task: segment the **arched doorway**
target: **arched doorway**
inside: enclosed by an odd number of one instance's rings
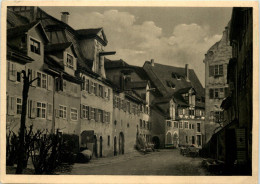
[[[173,143],[174,147],[178,147],[178,134],[175,132],[173,136]]]
[[[119,154],[124,154],[124,136],[123,132],[120,132],[119,137]]]
[[[102,148],[103,144],[102,146],[103,142],[102,136],[100,136],[100,143],[99,156],[102,157]]]
[[[167,145],[171,145],[172,143],[172,136],[170,132],[168,132],[166,136],[166,143]]]
[[[97,157],[98,157],[97,146],[98,146],[97,143],[97,138],[95,134],[94,137],[94,141],[93,148],[94,156]]]
[[[154,144],[154,148],[157,149],[160,147],[160,141],[158,137],[156,136],[155,135],[152,139],[152,143]]]
[[[118,155],[117,154],[117,140],[115,135],[114,140],[114,156]]]

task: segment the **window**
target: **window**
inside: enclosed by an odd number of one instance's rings
[[[21,72],[17,72],[17,76],[15,77],[17,77],[16,81],[19,82],[21,82]]]
[[[144,119],[143,122],[143,128],[146,128],[146,123]]]
[[[98,121],[103,122],[103,111],[99,109],[98,112]]]
[[[37,117],[40,118],[46,118],[46,103],[37,102]]]
[[[189,115],[195,116],[194,115],[194,110],[189,110]]]
[[[17,114],[21,114],[22,112],[22,99],[21,98],[17,98],[17,104],[16,102],[17,106]]]
[[[183,109],[178,109],[178,113],[179,115],[183,115]]]
[[[96,86],[96,84],[92,82],[92,86],[91,84],[92,89],[92,93],[96,94],[96,89],[97,91]]]
[[[105,112],[104,110],[104,118],[105,118],[104,122],[110,122],[110,112]]]
[[[190,122],[189,127],[189,129],[192,129],[192,124]]]
[[[196,128],[195,127],[194,123],[193,125],[192,123],[192,129]]]
[[[189,123],[188,122],[184,122],[184,128],[188,129],[189,127]]]
[[[195,144],[195,136],[192,136],[192,144]]]
[[[215,111],[214,116],[216,124],[217,123],[219,123],[223,121],[223,114],[224,116],[223,111]]]
[[[103,97],[103,86],[99,85],[99,96],[102,97]]]
[[[30,46],[31,52],[33,52],[37,54],[40,54],[40,42],[37,41],[33,39],[30,39]]]
[[[171,121],[167,121],[167,126],[170,127],[172,126],[172,122]]]
[[[37,85],[39,87],[41,87],[46,89],[47,87],[47,75],[39,72],[37,72],[37,78],[38,76]]]
[[[97,95],[98,95],[97,92],[97,83],[94,83],[93,90],[94,94]]]
[[[201,124],[199,123],[197,123],[197,132],[201,132]]]
[[[213,66],[209,66],[209,75],[212,76],[222,76],[223,74],[223,65],[211,65]]]
[[[201,146],[201,135],[197,135],[197,145],[200,146]]]
[[[95,109],[93,108],[91,108],[91,115],[90,119],[94,119],[95,117]]]
[[[181,128],[182,130],[183,126],[183,122],[179,122],[179,128]]]
[[[186,102],[187,101],[188,103],[189,99],[189,94],[187,93],[186,92],[183,96]]]
[[[72,56],[69,54],[67,54],[67,67],[73,69],[73,64],[74,66],[73,61],[73,56]]]
[[[71,120],[75,120],[74,121],[78,120],[78,113],[77,109],[73,108],[71,108]]]
[[[224,98],[225,97],[224,92],[224,88],[215,88],[213,89],[209,89],[209,91],[210,99],[219,98]]]
[[[186,143],[188,143],[188,136],[186,136]]]
[[[67,118],[67,107],[60,105],[59,108],[59,117],[65,119]]]
[[[178,128],[178,122],[174,122],[174,127],[177,128]]]
[[[110,135],[108,135],[108,140],[107,145],[110,146]]]

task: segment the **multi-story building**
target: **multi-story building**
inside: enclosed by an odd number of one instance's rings
[[[156,98],[152,101],[152,104],[156,104],[159,109],[164,113],[165,119],[164,121],[156,122],[152,122],[152,124],[160,125],[163,127],[164,137],[159,141],[167,146],[189,145],[193,144],[198,146],[202,146],[204,137],[204,93],[204,89],[201,84],[194,71],[194,70],[188,68],[188,64],[183,68],[182,68],[154,63],[154,59],[150,61],[152,62],[146,61],[143,67],[149,78],[151,82],[159,92],[161,96]],[[151,121],[157,121],[152,113]]]
[[[225,117],[227,120],[222,138],[224,139],[225,157],[225,161],[230,165],[234,165],[235,161],[239,167],[239,171],[244,174],[252,174],[252,141],[253,107],[253,56],[253,12],[252,8],[233,8],[230,26],[230,44],[232,47],[232,57],[229,62],[227,79],[229,86],[229,96],[223,101],[222,106],[225,112]]]
[[[31,79],[32,80],[39,76],[39,80],[35,80],[30,87],[28,96],[27,122],[26,126],[28,127],[33,124],[33,130],[44,129],[50,132],[52,131],[53,109],[53,76],[45,72],[43,67],[44,65],[44,47],[49,41],[49,40],[40,22],[29,23],[23,19],[21,20],[14,12],[7,10],[8,23],[7,36],[7,103],[7,129],[8,129],[17,133],[20,126],[20,121],[22,109],[23,74],[22,73],[23,69],[28,76],[29,69],[32,72]]]
[[[106,73],[107,77],[113,82],[117,90],[114,93],[114,104],[113,121],[115,126],[114,131],[114,139],[119,138],[119,148],[118,154],[124,153],[122,151],[122,142],[125,141],[125,145],[129,145],[124,149],[129,152],[133,150],[136,143],[136,136],[141,136],[145,139],[147,143],[150,143],[152,138],[151,130],[152,126],[150,120],[149,122],[150,108],[149,100],[150,94],[150,84],[148,80],[145,80],[145,73],[141,67],[134,66],[127,64],[124,60],[119,60],[113,61],[106,59],[105,65]],[[114,144],[116,148],[116,140]],[[115,155],[117,151],[115,147]]]
[[[205,62],[205,122],[206,140],[207,143],[211,137],[216,131],[220,130],[223,125],[224,120],[223,117],[223,111],[220,106],[224,98],[226,98],[228,92],[227,75],[227,71],[228,63],[232,53],[232,48],[229,41],[229,32],[230,28],[228,24],[223,33],[221,40],[217,42],[209,49],[205,55],[204,64]]]

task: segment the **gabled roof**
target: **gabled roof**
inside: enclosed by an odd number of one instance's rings
[[[79,37],[83,38],[92,39],[90,38],[95,38],[102,42],[103,45],[106,46],[108,42],[105,34],[103,30],[103,28],[92,28],[90,29],[82,29],[76,30],[76,31],[79,36]],[[102,38],[97,34],[99,33],[101,32],[103,38]]]
[[[52,52],[63,51],[68,48],[71,47],[72,50],[74,55],[77,57],[77,54],[76,53],[73,45],[72,42],[66,42],[64,43],[50,44],[45,46],[45,52]]]
[[[105,69],[107,70],[117,68],[129,67],[130,65],[128,64],[123,60],[122,59],[118,60],[111,60],[107,58],[104,59],[105,65]]]
[[[135,81],[131,82],[127,82],[126,84],[126,88],[129,89],[145,89],[147,87],[148,81]]]
[[[189,69],[189,81],[188,81],[184,78],[177,79],[172,76],[172,73],[178,74],[180,76],[185,76],[185,68],[166,65],[155,63],[154,62],[154,66],[151,66],[151,62],[146,61],[143,67],[149,77],[151,81],[161,93],[164,96],[171,96],[176,92],[181,89],[189,88],[193,88],[196,92],[198,97],[203,97],[204,95],[204,89],[199,80],[193,69]],[[167,85],[167,81],[169,81],[170,80],[175,86],[176,87],[172,88]]]
[[[48,37],[40,21],[36,21],[34,22],[30,22],[32,23],[22,25],[8,29],[7,32],[7,38],[11,38],[15,37],[20,36],[26,33],[31,29],[35,27],[39,27],[40,31],[41,31],[42,35],[46,42],[50,42],[49,41]]]

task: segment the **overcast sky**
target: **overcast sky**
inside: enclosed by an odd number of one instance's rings
[[[40,7],[45,11],[60,20],[60,12],[67,11],[70,13],[69,20],[69,25],[76,29],[103,27],[108,40],[108,44],[105,49],[107,51],[116,51],[116,55],[107,57],[111,59],[122,59],[131,64],[141,66],[148,60],[153,59],[158,63],[182,67],[187,63],[190,67],[194,69],[204,87],[205,69],[203,61],[204,55],[213,44],[221,39],[222,33],[231,18],[232,8],[194,8],[172,7]]]

